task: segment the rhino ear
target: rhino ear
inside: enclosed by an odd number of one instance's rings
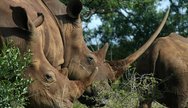
[[[67,6],[67,11],[68,15],[72,18],[78,18],[80,13],[82,9],[82,4],[80,0],[70,0]]]
[[[10,6],[10,9],[12,9],[12,17],[14,22],[17,26],[23,30],[31,31],[31,25],[35,26],[36,27],[40,26],[43,22],[44,21],[44,17],[43,14],[38,14],[38,18],[37,18],[33,21],[31,22],[29,19],[25,9],[21,7],[17,6],[19,7],[14,7]]]
[[[20,28],[24,30],[29,30],[28,23],[28,17],[24,8],[20,7],[14,7],[10,6],[10,9],[12,9],[12,17],[15,24]]]
[[[106,56],[107,51],[109,46],[108,43],[105,43],[105,44],[102,48],[98,50],[97,54],[104,60]]]

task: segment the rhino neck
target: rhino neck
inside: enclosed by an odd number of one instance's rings
[[[62,37],[63,37],[63,33],[61,29],[61,26],[58,20],[55,15],[57,14],[55,13],[56,11],[55,10],[57,7],[55,8],[53,6],[56,6],[57,4],[62,4],[62,3],[57,2],[57,0],[55,0],[55,2],[51,2],[52,0],[50,1],[50,0],[42,0],[43,3],[53,18],[57,26],[58,26],[59,31]],[[58,6],[59,7],[58,10],[61,10],[62,7]],[[64,4],[63,4],[63,8],[64,8]],[[64,38],[63,41],[65,41]],[[63,9],[64,11],[65,9]],[[53,0],[54,1],[54,0]],[[56,2],[57,2],[57,3]],[[51,4],[51,5],[50,5]]]
[[[66,6],[58,0],[41,0],[41,2],[50,14],[55,22],[56,25],[58,29],[58,33],[60,33],[60,37],[61,39],[56,40],[58,41],[62,41],[59,43],[63,43],[61,45],[56,48],[62,48],[58,51],[61,51],[60,57],[58,54],[58,58],[62,59],[61,60],[57,60],[58,62],[58,66],[62,65],[61,66],[63,65],[61,64],[65,65],[67,64],[66,61],[68,61],[64,59],[66,59],[65,53],[66,53],[67,46],[65,37],[63,31],[63,23],[62,19],[59,18],[59,16],[62,16],[66,14]],[[56,37],[58,36],[54,35],[56,39]],[[67,67],[66,65],[65,67]]]
[[[72,59],[76,56],[78,56],[81,50],[81,46],[83,42],[83,36],[82,34],[76,37],[72,37],[69,32],[68,34],[67,31],[71,31],[72,27],[71,26],[72,22],[68,21],[71,19],[68,17],[67,17],[68,15],[66,10],[67,6],[66,6],[61,2],[58,0],[41,0],[43,3],[48,9],[52,15],[57,24],[58,27],[60,31],[63,44],[63,45],[64,60],[63,67],[68,67]],[[75,23],[73,23],[80,26],[81,22],[80,18],[77,20],[79,24]],[[75,44],[76,43],[78,44]]]

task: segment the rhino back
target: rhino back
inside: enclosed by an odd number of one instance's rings
[[[187,89],[188,91],[188,79],[187,81],[188,73],[188,39],[176,34],[173,33],[168,36],[158,38],[146,52],[138,62],[137,67],[137,72],[141,74],[150,73],[154,73],[154,77],[162,80],[159,83],[158,88],[163,95],[161,98],[157,99],[158,101],[159,102],[167,105],[167,107],[177,108],[181,108],[186,103],[188,96]]]

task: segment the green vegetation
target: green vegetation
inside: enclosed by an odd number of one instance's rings
[[[176,32],[184,36],[188,36],[188,32],[187,28],[188,24],[188,1],[186,0],[81,0],[83,4],[82,19],[84,23],[84,33],[85,39],[88,44],[92,45],[93,49],[96,50],[100,47],[106,42],[110,43],[110,47],[108,55],[108,59],[113,59],[113,60],[126,57],[128,55],[133,52],[146,42],[154,31],[155,31],[163,17],[170,3],[170,8],[171,8],[169,17],[167,22],[165,26],[159,36],[166,36],[173,32]],[[89,28],[89,23],[97,19],[95,18],[100,19],[101,23],[98,28]],[[66,3],[70,0],[60,0],[64,3]],[[168,4],[168,6],[165,5]]]
[[[112,91],[110,92],[101,91],[100,96],[102,99],[107,93],[110,98],[106,106],[103,108],[134,108],[138,107],[139,101],[139,99],[147,99],[160,98],[160,92],[155,90],[156,85],[158,84],[159,80],[154,78],[152,74],[150,74],[144,75],[138,78],[137,75],[136,71],[135,73],[135,68],[130,68],[127,73],[127,74],[123,76],[123,78],[113,83],[112,87]],[[79,103],[80,102],[75,102],[74,104],[74,108],[87,108],[87,106],[85,106]],[[151,108],[165,108],[165,107],[156,102],[154,102],[152,103],[153,107]]]
[[[31,57],[30,50],[28,53],[22,54],[20,52],[18,48],[11,46],[13,45],[7,44],[9,45],[4,45],[0,53],[0,107],[3,108],[19,108],[23,107],[26,103],[27,97],[25,97],[27,90],[28,85],[31,81],[27,79],[24,78],[24,71],[31,61]]]

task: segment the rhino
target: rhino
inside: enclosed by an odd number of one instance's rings
[[[155,39],[160,32],[166,21],[168,17],[170,10],[170,8],[169,8],[166,13],[166,14],[163,19],[160,25],[153,35],[150,38],[144,45],[132,54],[127,57],[123,59],[117,60],[107,61],[110,65],[115,73],[114,72],[115,78],[116,79],[117,79],[122,76],[122,75],[129,67],[129,66],[139,58],[140,58],[141,55],[146,51],[147,51],[147,50]],[[143,69],[148,69],[148,67],[144,65],[140,66],[141,67],[145,68]],[[144,58],[143,61],[139,64],[141,64],[144,63],[142,64],[146,63]],[[150,64],[148,63],[152,63],[148,61],[147,63]],[[146,108],[148,107],[143,107]]]
[[[96,75],[98,71],[98,67],[92,67],[94,68],[89,76],[83,79],[79,80],[72,80],[68,79],[67,75],[65,75],[67,69],[60,69],[56,67],[63,62],[63,56],[62,49],[63,45],[61,39],[61,37],[57,37],[59,32],[56,26],[52,26],[56,24],[52,19],[49,14],[38,13],[34,10],[38,7],[33,8],[30,4],[35,3],[31,1],[25,1],[27,0],[21,1],[20,0],[12,1],[2,0],[0,3],[0,42],[1,48],[7,42],[12,41],[14,45],[19,48],[23,55],[29,48],[32,53],[32,63],[26,68],[25,73],[26,77],[32,79],[32,83],[29,85],[28,90],[29,104],[24,107],[29,108],[71,108],[74,100],[81,96],[87,87],[90,86]],[[49,32],[50,28],[57,32],[56,35]],[[35,1],[37,4],[33,5],[40,6],[41,1]],[[47,21],[53,23],[48,26]],[[39,7],[38,9],[42,11],[42,8]],[[49,16],[46,19],[45,16]]]
[[[155,100],[169,108],[186,108],[188,105],[188,83],[187,79],[188,75],[188,54],[187,56],[188,50],[188,39],[181,36],[175,33],[171,33],[170,35],[163,37],[161,37],[154,41],[154,42],[140,59],[137,64],[137,68],[136,70],[139,74],[143,75],[144,74],[153,73],[155,78],[160,79],[159,83],[156,88],[160,92],[161,96],[156,99],[155,98],[150,100],[144,100],[140,102],[140,108],[151,108],[151,102]]]
[[[52,70],[57,70],[52,72],[45,77],[50,79],[55,76],[57,80],[58,84],[55,85],[58,87],[54,87],[54,85],[47,84],[50,89],[47,89],[48,93],[42,93],[44,99],[33,97],[31,103],[36,103],[40,104],[43,103],[47,103],[47,101],[41,101],[46,100],[56,98],[51,96],[44,96],[47,95],[51,95],[55,92],[51,92],[54,88],[59,88],[57,93],[60,95],[67,93],[61,92],[62,88],[67,88],[69,83],[63,83],[65,79],[70,80],[79,80],[82,82],[87,80],[85,79],[90,79],[87,84],[84,85],[88,86],[93,81],[99,81],[103,83],[97,83],[97,86],[92,85],[87,88],[84,93],[79,99],[81,103],[91,106],[101,106],[105,105],[106,99],[98,100],[98,92],[103,88],[106,90],[110,90],[110,83],[116,80],[126,69],[122,62],[127,66],[134,62],[150,45],[157,36],[161,30],[165,23],[168,15],[166,15],[163,21],[152,37],[146,43],[146,44],[137,51],[125,59],[116,61],[106,61],[105,58],[108,47],[108,44],[105,44],[104,47],[97,51],[92,52],[87,46],[83,38],[82,29],[82,25],[80,17],[80,12],[82,9],[82,3],[78,0],[70,0],[67,6],[57,0],[39,0],[35,1],[29,0],[11,0],[13,1],[2,0],[0,3],[0,26],[1,40],[13,40],[15,45],[19,47],[23,53],[28,47],[32,49],[33,57],[33,65],[25,72],[30,76],[37,81],[38,80],[46,79],[39,76],[41,75],[36,73],[42,73],[49,68]],[[31,88],[38,87],[42,84],[36,82],[31,86],[30,93],[37,92]],[[20,7],[25,9],[25,15],[18,10],[15,12],[13,7]],[[35,39],[35,41],[30,41],[33,40],[27,37],[35,36],[36,33],[40,35],[40,39]],[[61,107],[57,101],[53,101],[51,107]],[[88,98],[85,98],[85,96],[92,97],[92,99]],[[30,26],[33,22],[35,26]],[[66,84],[67,87],[61,87]],[[34,30],[30,30],[31,28],[35,28]],[[37,45],[43,46],[39,48]],[[44,21],[40,20],[44,19]],[[29,35],[34,34],[31,36]]]
[[[14,22],[21,25],[20,26],[20,27],[15,28],[7,27],[1,27],[1,30],[4,29],[8,30],[8,31],[1,32],[2,34],[0,40],[1,45],[4,45],[10,39],[14,41],[14,45],[19,47],[22,52],[20,53],[24,53],[29,49],[30,49],[32,53],[32,64],[25,69],[25,74],[27,78],[31,78],[32,82],[29,86],[29,95],[28,93],[29,100],[29,104],[24,107],[29,108],[66,108],[71,108],[74,100],[81,96],[87,87],[90,86],[96,75],[98,71],[98,67],[95,67],[95,69],[88,77],[83,80],[69,80],[67,76],[64,74],[67,69],[61,70],[61,71],[51,65],[49,61],[47,59],[44,53],[43,48],[43,38],[40,31],[42,28],[40,27],[43,22],[43,16],[39,16],[38,18],[33,21],[30,21],[24,8],[20,7],[9,7],[12,9],[12,13],[14,14],[13,18],[21,18],[25,19],[20,22]],[[22,34],[28,34],[21,38],[26,39],[25,43],[20,43],[23,41],[14,38],[14,36],[10,37],[5,37],[3,36],[8,36],[12,33],[16,36],[20,36],[19,33]],[[12,29],[16,31],[11,33],[6,35],[3,33],[7,32],[5,33],[11,32],[7,29]],[[22,44],[23,44],[24,44],[26,50],[22,49],[21,50]]]
[[[65,49],[65,55],[70,55],[69,58],[65,58],[65,64],[62,65],[68,67],[68,77],[73,80],[83,79],[89,75],[88,73],[93,71],[87,71],[92,68],[90,67],[95,67],[95,66],[99,67],[99,74],[97,74],[95,81],[103,82],[101,83],[97,83],[97,87],[96,85],[94,88],[92,84],[85,92],[84,95],[86,95],[86,97],[82,95],[79,99],[80,102],[87,105],[88,106],[102,106],[106,104],[106,99],[99,100],[97,99],[99,90],[111,90],[110,85],[110,83],[114,81],[120,77],[130,64],[134,62],[150,45],[154,40],[160,32],[166,21],[169,13],[169,9],[161,24],[154,34],[151,37],[145,45],[136,52],[125,59],[124,60],[112,61],[106,61],[105,58],[108,47],[108,44],[105,44],[103,48],[98,51],[93,52],[88,49],[84,41],[82,33],[78,33],[80,34],[73,37],[65,34],[71,34],[68,32],[66,33],[66,29],[73,25],[66,25],[67,22],[70,22],[67,17],[67,16],[72,16],[72,20],[76,20],[77,21],[73,24],[79,27],[76,29],[82,29],[82,27],[79,12],[81,11],[82,7],[82,3],[78,0],[77,1],[73,0],[71,0],[76,2],[75,5],[71,4],[68,4],[68,7],[72,7],[76,8],[77,6],[77,11],[75,11],[74,14],[66,14],[72,9],[67,8],[66,12],[61,10],[66,7],[57,0],[43,0],[46,5],[49,9],[55,16],[56,17],[62,31],[63,31],[64,35],[64,40],[66,40],[65,45],[70,47],[74,47],[74,50],[73,48],[69,48]],[[123,64],[122,66],[122,62],[126,63],[126,67],[125,68]],[[75,40],[79,43],[72,42],[70,42],[74,40]],[[87,96],[92,97],[91,98],[91,99],[87,97]],[[82,67],[84,66],[85,68]]]
[[[161,23],[157,29],[145,44],[142,46],[136,51],[127,57],[119,60],[115,60],[109,61],[108,62],[112,68],[115,72],[115,79],[117,79],[122,76],[123,73],[128,69],[130,65],[134,62],[145,52],[155,39],[158,35],[162,29],[168,17],[170,10],[170,8],[169,8],[166,13]]]

